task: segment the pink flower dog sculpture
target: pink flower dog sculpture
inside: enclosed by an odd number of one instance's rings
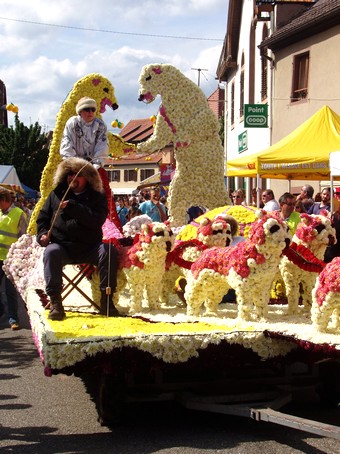
[[[316,281],[317,276],[322,270],[324,266],[323,260],[326,247],[336,241],[334,228],[331,225],[331,221],[326,216],[320,215],[315,215],[301,214],[301,221],[298,225],[290,247],[286,254],[282,259],[279,266],[280,270],[285,286],[288,303],[288,314],[297,314],[300,294],[300,284],[303,288],[302,300],[305,310],[310,311],[312,299],[311,293]]]
[[[333,314],[335,325],[334,327],[337,332],[340,328],[340,257],[336,257],[329,263],[325,267],[316,280],[316,284],[312,292],[312,298],[313,300],[311,312],[311,317],[314,328],[319,331],[326,331],[330,320]]]
[[[261,318],[266,316],[272,281],[277,271],[282,252],[290,244],[291,238],[287,224],[273,214],[269,215],[264,211],[260,211],[257,215],[261,218],[254,222],[250,230],[248,239],[244,242],[240,243],[233,247],[219,248],[212,248],[204,251],[198,260],[192,266],[189,274],[185,294],[187,305],[187,315],[192,316],[199,316],[201,307],[205,304],[206,310],[206,315],[216,315],[218,305],[229,289],[234,287],[237,298],[239,319],[249,320],[255,307],[256,316]]]

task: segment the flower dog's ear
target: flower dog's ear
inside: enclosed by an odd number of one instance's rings
[[[300,216],[301,221],[306,225],[310,225],[313,221],[314,218],[310,215],[306,213],[301,213]]]
[[[157,74],[161,74],[162,70],[160,66],[157,67],[153,68],[152,67],[152,71]]]
[[[200,220],[200,226],[202,226],[202,227],[207,225],[212,222],[211,221],[209,218],[205,217],[204,218]]]
[[[267,212],[266,211],[262,209],[259,209],[255,211],[255,215],[257,219],[262,219],[266,214],[267,216]]]

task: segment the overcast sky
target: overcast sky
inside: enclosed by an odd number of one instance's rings
[[[47,130],[54,129],[56,113],[75,82],[89,73],[98,72],[112,81],[120,108],[116,111],[108,110],[102,115],[109,128],[115,118],[126,124],[130,119],[145,118],[157,113],[160,101],[159,97],[149,106],[138,101],[138,77],[143,66],[152,63],[169,63],[177,67],[188,77],[198,84],[198,72],[190,68],[200,68],[200,86],[208,97],[217,87],[216,72],[226,30],[228,0],[123,0],[119,1],[101,0],[0,0],[0,79],[5,83],[7,90],[7,101],[19,105],[19,119],[26,125],[38,122]],[[8,112],[9,123],[13,124],[13,114]]]

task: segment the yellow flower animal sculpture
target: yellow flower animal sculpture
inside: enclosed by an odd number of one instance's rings
[[[262,210],[259,214],[260,218],[252,225],[248,238],[243,242],[237,244],[233,247],[219,248],[210,248],[203,252],[199,258],[192,266],[188,275],[187,285],[185,291],[185,297],[187,304],[187,315],[192,316],[199,316],[201,307],[205,303],[206,315],[217,315],[217,308],[223,297],[231,287],[236,293],[238,308],[238,315],[241,320],[251,320],[254,307],[256,318],[266,318],[272,282],[277,271],[283,250],[289,246],[291,239],[288,226],[278,216],[265,214]]]
[[[310,312],[312,301],[312,292],[318,275],[322,270],[324,266],[323,259],[327,246],[332,244],[336,241],[335,230],[332,226],[329,218],[321,215],[315,215],[301,214],[301,221],[298,225],[291,245],[287,254],[283,256],[279,266],[281,275],[285,285],[286,292],[288,303],[288,314],[297,314],[300,294],[300,287],[302,284],[303,292],[302,297],[304,310]]]
[[[186,211],[192,205],[202,205],[210,209],[231,204],[224,183],[224,152],[219,135],[219,122],[209,107],[205,96],[201,89],[172,65],[164,64],[151,64],[143,67],[139,78],[140,90],[139,100],[148,103],[152,102],[157,95],[161,95],[162,101],[157,118],[153,134],[150,139],[137,145],[138,152],[149,153],[161,149],[172,142],[175,148],[176,170],[175,176],[170,185],[168,201],[170,224],[177,227],[185,224]]]
[[[44,169],[41,180],[40,185],[41,198],[37,204],[31,217],[27,233],[36,234],[36,220],[41,208],[46,200],[53,187],[53,179],[56,168],[61,161],[61,157],[59,152],[61,140],[64,128],[67,121],[71,116],[75,115],[77,103],[81,97],[88,96],[96,100],[99,110],[96,115],[101,119],[101,114],[105,112],[106,106],[108,106],[114,110],[118,108],[118,103],[115,96],[114,87],[108,79],[97,73],[92,73],[78,80],[62,105],[56,117],[56,123],[50,147],[48,161]],[[108,134],[110,156],[121,156],[126,148],[131,149],[133,145],[125,143],[120,137],[113,134]]]
[[[174,239],[172,232],[166,224],[157,222],[147,224],[143,224],[137,241],[132,247],[123,247],[119,249],[119,268],[117,278],[117,288],[115,294],[115,304],[118,304],[119,295],[124,289],[127,283],[129,285],[130,295],[130,303],[129,314],[132,315],[142,310],[143,295],[144,291],[149,308],[153,310],[160,308],[160,301],[161,283],[165,268],[165,262],[167,254],[172,250]]]

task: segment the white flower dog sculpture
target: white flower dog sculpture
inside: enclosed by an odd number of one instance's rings
[[[163,304],[169,304],[169,297],[173,290],[176,279],[181,276],[186,276],[188,271],[193,263],[197,260],[204,250],[211,247],[225,247],[231,244],[232,238],[230,225],[225,221],[224,217],[221,215],[212,220],[204,216],[200,221],[200,224],[197,230],[197,237],[193,240],[175,242],[175,247],[168,255],[166,263],[166,269],[162,281],[162,295],[161,299]]]
[[[123,247],[119,249],[119,268],[117,278],[117,288],[115,294],[115,303],[118,303],[119,294],[125,287],[127,282],[130,292],[130,303],[129,314],[132,315],[142,310],[143,293],[145,289],[145,294],[150,310],[159,309],[160,303],[161,282],[165,269],[165,262],[167,254],[173,248],[173,235],[171,230],[166,224],[157,222],[143,225],[137,241],[132,247]]]
[[[288,314],[294,314],[298,313],[298,309],[300,294],[300,284],[303,287],[302,300],[305,311],[310,311],[312,300],[312,291],[316,281],[317,275],[321,272],[325,265],[323,261],[326,247],[336,242],[335,231],[328,217],[321,215],[315,215],[301,214],[301,221],[298,225],[289,249],[282,259],[279,266],[280,272],[285,285],[286,292],[288,303]]]
[[[236,293],[239,319],[250,320],[254,306],[258,318],[266,317],[272,282],[277,271],[282,251],[290,245],[291,237],[287,224],[274,214],[269,215],[263,211],[258,212],[259,219],[253,223],[247,239],[233,247],[219,248],[212,248],[204,251],[197,261],[192,266],[188,276],[188,280],[185,292],[185,298],[187,302],[187,315],[192,316],[199,316],[201,307],[205,303],[206,315],[216,315],[218,305],[229,289],[233,287]]]
[[[149,103],[153,101],[157,95],[161,95],[162,103],[157,118],[153,135],[150,139],[137,145],[138,152],[150,153],[163,148],[170,143],[174,143],[176,164],[176,173],[170,184],[168,203],[170,224],[177,227],[185,224],[186,211],[192,205],[202,205],[210,209],[231,204],[224,183],[224,151],[219,135],[219,123],[213,111],[209,108],[205,94],[197,85],[185,76],[174,66],[167,64],[151,64],[143,67],[139,78],[140,90],[139,100]]]
[[[314,328],[318,331],[326,331],[330,320],[333,314],[335,323],[334,330],[340,330],[340,257],[335,257],[331,262],[326,265],[324,269],[317,278],[315,287],[312,292],[312,300],[313,300],[311,312],[311,317]]]

